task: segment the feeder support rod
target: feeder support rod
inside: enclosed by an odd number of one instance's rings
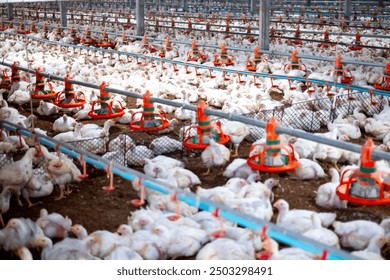
[[[13,3],[8,3],[7,12],[7,17],[9,21],[13,20],[14,16],[13,18],[13,10],[14,6]]]
[[[137,36],[143,36],[145,32],[145,4],[144,0],[136,0],[136,13],[137,27],[136,25]]]
[[[61,26],[63,27],[67,27],[67,2],[63,1],[61,1],[59,2],[60,14],[60,18]]]
[[[345,7],[344,14],[344,18],[349,19],[350,19],[351,13],[351,0],[345,0]]]
[[[260,0],[259,7],[259,45],[261,50],[264,50],[269,51],[269,43],[270,39],[269,35],[270,25],[270,0]]]

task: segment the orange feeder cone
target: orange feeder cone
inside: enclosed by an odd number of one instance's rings
[[[64,91],[58,93],[56,96],[54,103],[56,106],[64,108],[75,108],[83,106],[86,102],[84,93],[80,91],[76,93],[71,83],[69,83],[70,77],[68,73],[64,79],[65,83],[65,87]]]
[[[275,129],[279,124],[274,116],[267,124],[266,129],[267,136],[265,144],[257,144],[252,146],[250,150],[250,154],[247,160],[247,164],[251,167],[252,170],[258,170],[264,172],[278,173],[290,171],[294,170],[298,167],[299,163],[294,154],[294,148],[290,145],[281,144],[279,135],[275,133]]]
[[[256,46],[254,50],[254,59],[248,60],[246,65],[246,69],[249,71],[255,72],[259,63],[261,62],[261,56],[259,52],[259,46]]]
[[[128,41],[125,33],[123,30],[122,35],[122,45],[128,45]]]
[[[86,30],[85,36],[82,38],[81,43],[85,45],[91,46],[95,46],[97,43],[97,41],[93,38],[91,37],[91,33],[88,27]]]
[[[299,70],[307,72],[307,68],[305,64],[300,64],[297,57],[297,52],[295,49],[292,53],[291,58],[291,63],[289,64],[285,64],[284,66],[284,70]]]
[[[166,47],[165,45],[166,51],[172,51],[172,47],[171,44],[170,39],[171,38],[167,37],[166,42]]]
[[[218,67],[222,65],[230,66],[234,65],[233,60],[233,58],[230,54],[229,56],[225,48],[225,44],[222,44],[221,47],[221,51],[219,55],[215,55],[214,63],[215,64],[213,65]]]
[[[386,66],[386,69],[384,74],[382,77],[378,77],[375,81],[374,87],[377,89],[381,90],[390,91],[390,62],[388,62]]]
[[[390,173],[376,170],[376,162],[371,159],[371,155],[374,148],[374,143],[370,138],[362,148],[361,153],[360,168],[350,168],[343,172],[340,182],[340,184],[336,189],[336,193],[341,200],[345,200],[355,204],[370,206],[383,205],[390,205],[390,184],[389,186],[390,178]]]
[[[32,94],[32,98],[35,99],[49,99],[55,97],[56,93],[53,90],[53,88],[51,84],[50,83],[45,83],[44,78],[41,74],[44,71],[40,68],[39,67],[36,71],[36,79],[35,88]],[[49,90],[46,90],[45,88],[45,84],[46,84],[49,86]]]
[[[100,100],[94,101],[92,105],[91,111],[87,114],[94,119],[109,119],[119,117],[125,114],[125,113],[122,107],[121,103],[117,102],[118,103],[113,103],[116,101],[110,101],[110,94],[107,92],[105,92],[105,87],[106,89],[107,85],[104,81],[100,87]],[[95,106],[99,103],[100,107],[99,109],[95,109]]]
[[[358,51],[362,50],[362,47],[360,34],[358,31],[355,36],[355,40],[353,44],[348,48],[353,51]]]
[[[130,130],[136,131],[157,132],[165,129],[170,126],[170,122],[166,117],[166,113],[161,109],[159,113],[155,112],[154,104],[148,101],[150,96],[151,98],[151,94],[148,89],[143,96],[143,112],[137,112],[132,114],[132,119],[138,119],[138,121],[130,122]],[[140,115],[140,117],[136,117]]]
[[[108,33],[107,35],[105,28],[103,31],[103,38],[98,41],[98,47],[107,48],[111,48],[115,47],[115,43],[111,40],[108,37]]]
[[[183,143],[186,148],[190,150],[202,150],[206,148],[209,144],[209,140],[212,136],[215,141],[219,143],[224,145],[230,140],[229,136],[224,134],[219,123],[212,125],[210,121],[210,117],[205,115],[206,103],[202,100],[199,105],[197,109],[197,125],[193,125],[188,128],[184,133],[184,141]],[[191,132],[196,129],[196,135],[192,135]],[[214,127],[215,132],[211,131]]]
[[[201,51],[200,52],[196,44],[196,40],[192,41],[192,50],[187,52],[187,61],[191,61],[196,62],[200,61],[201,64],[207,60],[207,56]]]
[[[337,80],[338,80],[340,76],[341,79],[340,82],[346,84],[350,84],[348,83],[352,82],[352,75],[350,71],[344,71],[341,62],[341,57],[339,54],[336,58],[335,65],[335,71],[334,71],[336,79]]]

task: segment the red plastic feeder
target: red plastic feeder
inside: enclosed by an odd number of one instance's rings
[[[30,34],[30,30],[25,28],[25,26],[24,22],[21,22],[19,27],[17,31],[18,35],[19,34],[25,35]]]
[[[335,45],[336,44],[330,43],[329,37],[329,33],[328,30],[325,30],[324,35],[324,42],[319,44],[318,45],[319,48],[326,49]]]
[[[225,44],[222,44],[221,47],[221,53],[216,55],[215,54],[214,62],[214,66],[219,67],[223,65],[228,66],[233,66],[234,64],[233,62],[234,58],[232,55],[228,55],[226,50],[225,48]]]
[[[98,44],[97,42],[98,47],[107,48],[111,48],[115,47],[115,44],[113,40],[109,39],[107,34],[105,30],[103,30],[103,38],[101,39],[99,39]]]
[[[80,42],[80,38],[77,35],[76,31],[73,26],[72,26],[70,30],[70,37],[72,38],[73,42],[73,44],[77,44]]]
[[[249,35],[251,34],[251,27],[252,26],[248,25],[246,30],[246,34],[247,34],[245,38],[247,38],[245,39],[252,43],[256,40],[253,36]]]
[[[336,58],[335,67],[334,73],[337,79],[337,81],[340,77],[340,82],[346,84],[347,84],[351,83],[353,79],[352,74],[349,70],[347,71],[343,70],[343,68],[341,62],[341,57],[339,54]]]
[[[187,54],[187,61],[189,61],[196,62],[200,60],[201,63],[203,63],[207,60],[207,56],[204,52],[200,51],[199,50],[196,44],[196,43],[195,39],[192,43],[192,50],[188,51]]]
[[[349,46],[349,49],[353,51],[358,51],[362,50],[363,47],[362,47],[360,35],[359,33],[356,33],[355,38],[355,40],[352,46]]]
[[[143,48],[147,50],[151,53],[155,53],[157,51],[155,47],[147,41],[146,33],[143,37],[141,45]]]
[[[289,45],[301,45],[303,44],[301,40],[300,39],[300,29],[298,29],[300,28],[296,29],[294,36],[295,39],[294,40],[290,39],[288,42]]]
[[[87,114],[91,117],[95,119],[109,119],[113,118],[120,117],[125,114],[121,104],[118,101],[118,106],[114,106],[114,102],[117,102],[115,101],[110,101],[110,94],[105,92],[104,90],[107,86],[105,82],[103,82],[100,87],[100,100],[94,101],[92,105],[91,111]],[[95,104],[100,104],[100,108],[99,109],[95,109]]]
[[[8,26],[4,24],[2,20],[0,22],[0,31],[4,31],[9,28],[8,27]]]
[[[184,133],[184,140],[183,144],[187,149],[192,150],[204,150],[209,144],[209,138],[214,136],[214,140],[220,144],[225,145],[230,139],[229,135],[224,134],[221,128],[221,125],[218,121],[215,125],[210,123],[210,117],[204,114],[204,110],[206,109],[206,104],[202,100],[198,107],[197,112],[197,119],[198,125],[191,125]],[[212,128],[216,129],[218,132],[212,135]],[[196,129],[196,135],[192,135],[191,132]]]
[[[254,50],[254,58],[252,59],[248,59],[246,63],[246,69],[249,71],[256,72],[257,66],[261,61],[261,56],[259,52],[259,46],[256,46]]]
[[[12,85],[11,82],[11,77],[7,74],[6,70],[3,70],[2,73],[2,75],[0,75],[1,79],[2,79],[0,84],[0,88],[3,89],[10,90]]]
[[[386,66],[386,70],[383,76],[376,78],[374,85],[375,89],[381,90],[390,91],[390,61]]]
[[[291,63],[289,64],[285,64],[284,66],[284,70],[300,70],[306,72],[307,72],[307,68],[305,64],[300,64],[297,57],[297,52],[295,49],[292,53],[291,58]]]
[[[149,102],[149,98],[152,94],[147,90],[143,97],[143,112],[137,112],[132,114],[132,119],[138,119],[137,115],[141,114],[141,117],[136,121],[130,123],[130,130],[137,131],[153,132],[157,132],[165,129],[170,126],[170,122],[166,117],[166,113],[161,110],[160,113],[156,113],[153,103]]]
[[[85,36],[81,38],[81,42],[83,45],[92,46],[96,46],[97,44],[97,40],[91,37],[91,33],[88,27],[86,30],[86,32]]]
[[[385,177],[390,178],[390,173],[376,170],[376,162],[371,160],[371,154],[374,147],[373,141],[370,138],[362,148],[361,155],[361,162],[359,168],[352,168],[343,172],[341,179],[340,184],[336,189],[336,193],[341,200],[346,200],[352,203],[368,206],[385,205],[390,205],[390,185],[383,182],[382,178]],[[345,177],[348,173],[348,178]]]
[[[83,106],[86,102],[84,93],[80,91],[76,92],[73,87],[73,85],[69,83],[70,76],[71,75],[67,74],[64,80],[65,82],[65,87],[64,91],[57,93],[54,103],[56,106],[64,108],[74,108]]]
[[[44,77],[40,74],[44,71],[40,68],[39,67],[36,71],[36,79],[35,88],[32,95],[30,96],[34,99],[47,99],[54,98],[56,94],[56,92],[54,92],[52,84],[48,82],[46,84],[44,81]],[[45,89],[45,85],[48,85],[49,89],[50,90]]]
[[[250,155],[254,149],[258,150],[259,152],[252,155],[247,159],[247,163],[251,168],[253,170],[258,170],[263,172],[278,173],[290,171],[294,170],[298,167],[299,163],[294,154],[294,149],[292,145],[281,144],[279,135],[275,133],[275,127],[279,124],[274,116],[267,124],[266,129],[267,134],[266,143],[262,144],[256,144],[252,146],[250,150]],[[282,149],[285,153],[281,154]]]

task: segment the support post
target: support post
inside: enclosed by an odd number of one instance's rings
[[[187,0],[183,0],[183,11],[188,11],[188,1]]]
[[[144,24],[145,18],[145,8],[144,10],[145,5],[144,0],[136,0],[136,21],[137,19],[136,34],[138,36],[143,36],[145,32],[145,22]]]
[[[12,19],[14,18],[13,11],[14,13],[13,7],[14,7],[13,3],[8,3],[7,14],[8,21],[14,20]]]
[[[380,8],[384,8],[385,7],[384,0],[378,0],[378,7]]]
[[[63,27],[67,27],[67,2],[63,1],[61,1],[59,2],[60,14],[60,18],[61,26]]]
[[[310,6],[311,4],[311,0],[306,0],[306,6]]]
[[[344,18],[350,19],[351,15],[351,0],[345,0]]]
[[[270,39],[269,35],[270,27],[270,0],[260,0],[259,7],[259,46],[261,50],[269,50],[269,43]]]

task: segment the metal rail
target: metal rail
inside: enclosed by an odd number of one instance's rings
[[[46,146],[53,148],[58,148],[61,152],[70,156],[76,159],[81,159],[87,163],[101,169],[105,169],[110,168],[110,172],[119,176],[128,181],[132,181],[138,178],[142,178],[142,184],[146,187],[164,194],[176,194],[179,200],[205,211],[214,212],[218,209],[218,215],[223,218],[246,228],[259,232],[265,228],[268,236],[282,243],[295,247],[300,248],[311,253],[319,255],[326,251],[327,253],[327,259],[332,260],[355,260],[360,258],[352,255],[347,252],[318,242],[298,234],[287,229],[282,228],[270,222],[253,217],[244,213],[241,213],[223,204],[204,198],[196,196],[194,193],[185,191],[175,188],[168,184],[149,177],[142,173],[114,162],[111,162],[98,156],[70,145],[41,134],[30,131],[30,130],[7,121],[0,120],[0,126],[4,129],[12,131],[16,131],[21,135],[31,138]]]

